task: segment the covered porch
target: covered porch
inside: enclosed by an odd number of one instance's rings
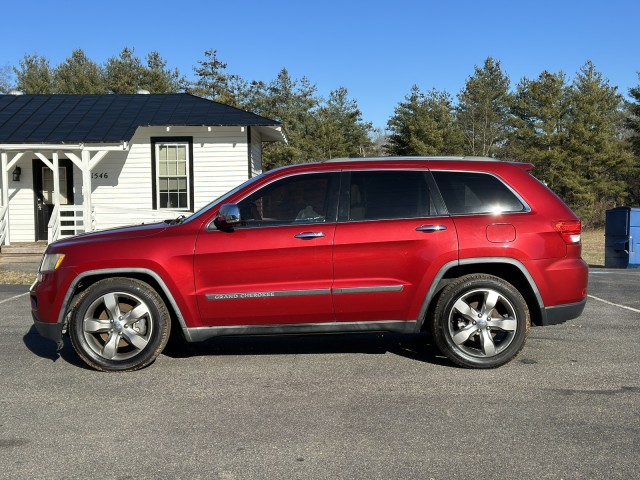
[[[139,223],[163,220],[168,212],[119,207],[94,206],[92,200],[92,177],[96,168],[112,151],[127,152],[129,147],[126,141],[118,145],[62,145],[58,144],[44,145],[0,145],[1,172],[0,245],[12,245],[12,229],[25,228],[25,220],[33,218],[34,241],[45,241],[49,243],[61,238],[122,224],[123,217],[127,219],[127,223]],[[33,202],[34,216],[21,215],[19,221],[16,215],[11,215],[12,209],[25,211],[25,202]],[[96,221],[96,210],[101,220]]]
[[[12,216],[15,223],[15,216],[10,215],[15,198],[20,190],[24,201],[29,195],[25,191],[30,190],[35,213],[40,222],[36,219],[34,229],[46,230],[46,238],[38,238],[37,231],[35,240],[46,240],[50,243],[64,236],[69,236],[95,229],[94,215],[91,203],[91,177],[93,169],[112,151],[127,149],[126,145],[109,145],[89,146],[81,144],[73,145],[50,144],[32,145],[0,145],[0,151],[2,182],[2,205],[0,209],[0,244],[10,245],[12,238]],[[75,183],[81,185],[79,195],[73,195],[73,183],[69,184],[68,180],[71,174],[62,162],[74,165],[81,174]],[[32,170],[33,182],[23,174]],[[77,198],[81,201],[76,204],[73,198]]]

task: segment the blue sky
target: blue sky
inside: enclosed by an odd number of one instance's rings
[[[55,66],[71,54],[73,49],[82,48],[92,60],[102,63],[129,46],[142,58],[155,49],[175,68],[193,79],[193,68],[209,48],[217,49],[219,58],[228,64],[228,72],[240,74],[244,79],[271,81],[283,67],[295,78],[308,77],[322,96],[343,85],[363,112],[364,119],[382,128],[415,83],[424,91],[434,88],[456,95],[475,68],[489,56],[499,59],[513,86],[523,77],[535,78],[544,70],[565,72],[570,80],[587,60],[592,60],[600,72],[626,96],[630,87],[640,84],[638,73],[640,69],[640,4],[639,0],[527,1],[369,0],[365,2],[326,0],[312,2],[284,0],[202,1],[112,1],[68,0],[61,2],[23,0],[2,5],[2,35],[0,41],[0,65],[17,65],[25,53],[43,55]]]

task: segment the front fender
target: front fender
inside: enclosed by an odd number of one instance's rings
[[[78,286],[83,280],[94,277],[101,277],[101,278],[118,276],[125,277],[134,275],[138,278],[146,276],[152,278],[157,285],[162,289],[162,292],[169,303],[168,307],[173,310],[179,323],[184,332],[187,328],[183,312],[188,310],[188,306],[184,305],[183,301],[177,300],[163,278],[154,271],[146,268],[114,268],[110,269],[101,269],[85,271],[76,277],[66,292],[63,302],[64,308],[60,309],[58,323],[64,325],[66,316],[68,313],[74,296]],[[183,304],[180,307],[179,303]]]

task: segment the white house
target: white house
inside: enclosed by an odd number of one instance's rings
[[[245,111],[187,94],[135,95],[0,95],[0,151],[1,163],[0,246],[14,242],[54,241],[58,238],[97,229],[176,217],[196,210],[262,170],[262,142],[287,142],[280,123]]]

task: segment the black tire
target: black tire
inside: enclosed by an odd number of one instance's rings
[[[438,349],[452,361],[458,365],[470,368],[494,368],[505,364],[513,359],[522,349],[530,329],[530,314],[526,302],[517,289],[503,279],[488,274],[471,274],[456,279],[444,288],[438,299],[430,325],[431,331]]]
[[[132,371],[146,367],[154,361],[164,348],[169,338],[171,323],[170,315],[164,302],[158,293],[146,283],[135,279],[115,277],[102,280],[94,284],[81,294],[74,304],[71,314],[69,329],[73,347],[82,360],[93,368],[102,371]]]

